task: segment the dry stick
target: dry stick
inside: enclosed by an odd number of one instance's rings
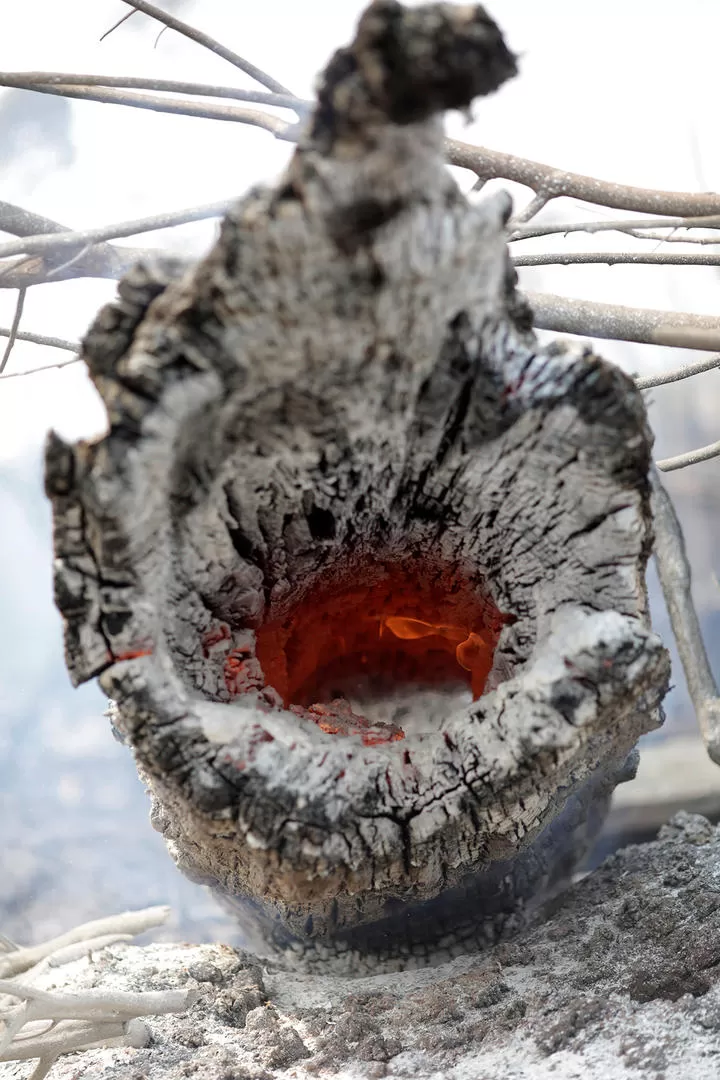
[[[266,130],[278,139],[293,140],[297,125],[288,123],[280,118],[254,110],[230,106],[203,104],[190,99],[174,99],[128,91],[56,84],[46,84],[38,83],[32,88],[35,92],[76,99],[128,106],[152,111],[248,124]]]
[[[32,984],[32,979],[45,967],[70,962],[85,953],[131,937],[165,921],[169,913],[168,907],[157,907],[112,916],[76,927],[65,935],[35,947],[18,949],[1,958],[0,977],[0,995],[18,999],[21,1005],[0,1008],[0,1024],[5,1030],[0,1036],[0,1062],[39,1059],[32,1077],[44,1077],[59,1055],[77,1050],[119,1045],[145,1047],[150,1039],[149,1029],[141,1017],[184,1011],[198,999],[199,993],[193,990],[171,990],[138,992],[91,989],[67,992],[41,990]],[[24,1032],[25,1025],[44,1020],[51,1021],[49,1030]],[[25,971],[25,981],[6,976]]]
[[[15,312],[9,334],[7,343],[0,365],[0,376],[7,364],[16,340],[22,315],[26,293],[26,288],[22,288],[18,290],[18,294]]]
[[[661,460],[656,463],[658,469],[664,472],[675,471],[720,456],[720,442],[716,442],[706,446],[669,458]]]
[[[191,222],[222,216],[235,201],[231,199],[174,212],[161,214],[91,230],[74,231],[37,215],[29,215],[35,222],[36,230],[41,234],[24,243],[12,242],[0,246],[3,252],[23,252],[42,256],[33,259],[23,258],[0,265],[0,288],[15,288],[78,277],[118,278],[138,260],[158,254],[154,249],[117,247],[105,243],[95,244],[83,257],[71,260],[65,259],[62,265],[46,266],[43,257],[58,256],[65,246],[86,245],[91,241],[135,235],[143,232],[164,229]],[[21,220],[22,210],[9,204],[0,204],[0,230],[8,218],[8,232],[11,224],[17,228],[19,222],[24,226],[23,236],[29,236],[29,222]],[[4,206],[10,208],[6,214],[3,210]]]
[[[45,1057],[41,1057],[38,1062],[35,1068],[26,1080],[43,1080],[49,1072],[57,1060],[57,1056],[49,1055]]]
[[[566,252],[564,253],[548,253],[514,256],[512,262],[517,267],[527,267],[557,265],[603,264],[608,265],[629,264],[660,265],[664,266],[679,265],[720,266],[720,254],[679,254],[647,252]]]
[[[552,294],[528,291],[525,295],[534,313],[533,323],[536,328],[588,337],[720,352],[720,318],[654,309],[637,308],[576,299]]]
[[[6,1050],[0,1053],[0,1061],[6,1062],[32,1059],[39,1057],[53,1056],[83,1049],[89,1049],[91,1044],[98,1043],[101,1039],[104,1045],[106,1039],[121,1038],[125,1035],[124,1023],[120,1022],[96,1022],[61,1023],[48,1032],[34,1038],[16,1041]]]
[[[19,949],[0,956],[0,978],[8,978],[26,970],[58,950],[67,946],[106,934],[130,934],[134,936],[166,922],[170,913],[170,907],[162,905],[136,911],[128,911],[82,924],[65,933],[38,945]]]
[[[19,237],[42,236],[48,241],[63,234],[69,239],[59,242],[54,248],[51,243],[38,245],[38,251],[48,254],[47,262],[42,258],[25,258],[0,264],[0,288],[22,288],[52,280],[61,280],[83,276],[117,279],[136,261],[154,253],[142,248],[117,248],[105,243],[96,245],[75,265],[69,265],[67,251],[62,248],[65,243],[84,245],[88,238],[81,233],[75,233],[66,226],[40,215],[32,213],[10,203],[0,202],[0,231],[9,232]],[[221,215],[232,203],[228,201],[138,220],[139,232],[169,227],[186,222]],[[65,263],[64,269],[51,260],[53,255],[62,256],[60,261]],[[14,250],[25,251],[26,244],[14,244]],[[134,223],[128,222],[121,225],[120,231]]]
[[[108,245],[97,245],[90,248],[86,256],[76,264],[66,266],[61,272],[51,262],[50,266],[41,255],[0,264],[0,288],[25,288],[51,281],[69,280],[83,277],[116,280],[123,276],[137,261],[158,255],[157,250],[144,248],[113,248]],[[50,272],[54,272],[54,276],[50,279]]]
[[[45,346],[57,348],[77,353],[80,347],[78,343],[72,342],[68,340],[55,337],[36,334],[28,332],[18,331],[15,336],[17,341],[24,341]],[[0,328],[0,337],[9,337],[12,331],[7,328]],[[30,371],[2,375],[2,378],[10,378],[25,374],[32,373]],[[76,361],[61,361],[62,365]],[[46,365],[50,367],[62,366],[58,364],[56,365]],[[2,940],[2,935],[0,935],[0,943]]]
[[[107,990],[95,987],[76,991],[45,990],[13,980],[0,980],[0,993],[24,999],[27,1003],[24,1013],[26,1022],[49,1019],[58,1021],[65,1020],[101,1020],[129,1019],[143,1015],[151,1016],[166,1012],[183,1012],[198,996],[198,991],[185,989],[168,989],[157,991]]]
[[[33,260],[23,257],[16,259],[10,259],[0,263],[0,287],[7,288],[20,288],[36,282],[27,282],[23,276],[22,280],[17,280],[17,274],[22,272],[24,276],[26,265]],[[48,269],[43,265],[43,282]]]
[[[699,228],[720,229],[720,215],[710,215],[703,217],[652,217],[599,220],[531,226],[520,226],[515,231],[514,240],[528,239],[557,234],[563,235],[578,232],[595,233],[605,231],[619,231],[638,230],[656,228],[681,228],[694,229]]]
[[[180,211],[161,214],[91,230],[74,231],[38,215],[24,215],[22,209],[9,204],[0,203],[0,229],[7,231],[17,230],[22,236],[29,236],[33,226],[41,234],[24,243],[18,241],[0,245],[0,251],[51,256],[60,254],[66,246],[85,245],[89,242],[134,235],[143,232],[164,229],[191,222],[222,216],[236,200],[229,199]],[[46,266],[42,258],[29,259],[25,258],[0,265],[0,288],[15,288],[81,276],[109,278],[119,278],[132,265],[140,259],[158,254],[152,249],[117,247],[104,243],[91,247],[87,254],[69,261],[66,257],[61,266]]]
[[[515,234],[515,226],[519,226],[535,217],[552,198],[540,192],[516,215],[512,219],[509,223],[508,227],[510,234],[509,239],[513,238]]]
[[[6,232],[19,237],[24,237],[44,233],[54,233],[67,231],[67,227],[52,220],[10,203],[0,201],[0,232]]]
[[[720,194],[710,193],[702,194],[666,191],[624,185],[570,172],[530,160],[476,146],[454,139],[447,139],[446,144],[449,163],[467,169],[483,179],[501,178],[519,183],[549,198],[566,196],[604,206],[647,214],[651,213],[687,217],[720,214]]]
[[[169,14],[146,0],[122,0],[134,9],[147,14],[171,29],[173,29],[213,52],[247,74],[257,82],[276,93],[291,95],[291,91],[268,74],[204,32]]]
[[[131,11],[123,16],[105,32],[101,36],[99,39],[99,44],[108,37],[111,33],[137,13],[136,11]]]
[[[182,224],[223,216],[237,200],[228,199],[175,212],[164,213],[93,229],[73,231],[68,229],[62,232],[48,231],[22,240],[12,241],[0,245],[0,259],[22,254],[54,253],[64,248],[137,235],[146,232],[161,230]]]
[[[76,353],[80,351],[80,344],[63,339],[20,331],[15,334],[15,339],[45,346],[57,348]],[[21,371],[0,374],[0,380],[12,379],[66,367],[81,362],[81,357],[77,355],[71,359],[43,365]],[[10,329],[0,328],[0,337],[10,337]],[[0,945],[3,943],[2,935],[0,935]]]
[[[686,552],[681,528],[673,505],[656,470],[652,469],[651,478],[652,489],[651,499],[656,531],[654,551],[658,573],[675,639],[677,644],[689,691],[708,753],[712,760],[720,765],[720,698],[707,656],[698,618],[691,595],[691,571]]]
[[[700,245],[720,245],[720,236],[716,237],[712,236],[701,236],[675,235],[673,231],[667,234],[651,230],[644,232],[633,229],[622,230],[625,234],[641,240],[650,241],[654,241],[660,243],[678,243]]]
[[[313,103],[290,95],[277,94],[219,85],[143,77],[109,76],[85,74],[33,71],[27,72],[0,72],[0,86],[37,91],[42,92],[43,87],[52,86],[108,87],[143,90],[232,99],[305,113],[312,107]]]
[[[720,356],[716,355],[712,357],[689,364],[664,372],[648,376],[634,378],[638,389],[645,390],[659,386],[665,385],[686,379],[698,374],[720,367]]]

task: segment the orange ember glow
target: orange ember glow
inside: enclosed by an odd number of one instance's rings
[[[403,738],[403,731],[392,723],[371,724],[363,716],[362,701],[380,701],[417,688],[468,688],[476,699],[483,693],[500,633],[509,618],[500,612],[480,584],[433,566],[388,564],[356,565],[345,581],[311,589],[295,607],[257,630],[256,653],[266,684],[278,691],[285,705],[332,734],[362,734],[366,745]]]

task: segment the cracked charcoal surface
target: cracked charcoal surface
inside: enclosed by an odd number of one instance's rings
[[[627,377],[588,350],[538,346],[509,273],[504,228],[511,205],[503,194],[469,207],[444,166],[438,110],[496,87],[516,69],[500,34],[481,9],[435,5],[410,10],[384,0],[368,8],[353,43],[328,66],[314,119],[277,187],[251,191],[226,217],[217,244],[195,268],[170,260],[135,268],[88,333],[83,354],[109,412],[110,434],[96,443],[48,442],[46,483],[55,515],[56,598],[65,620],[67,663],[76,683],[95,677],[116,703],[113,717],[153,795],[152,819],[182,871],[225,897],[260,951],[288,951],[309,964],[333,961],[357,971],[445,959],[498,938],[530,903],[567,878],[599,827],[614,785],[633,774],[633,744],[656,725],[668,678],[668,654],[648,626],[644,571],[652,540],[647,484],[651,439],[641,396]],[[333,596],[333,643],[342,641],[354,609],[372,619],[396,616],[464,632],[487,651],[461,697],[431,705],[411,677],[398,678],[398,700],[365,717],[334,693],[319,702],[288,698],[291,669],[307,673],[294,619]],[[377,596],[407,603],[414,582],[414,601],[433,610],[376,610]],[[430,667],[410,644],[394,645],[414,675]],[[363,662],[334,644],[333,660]]]
[[[149,1019],[154,1042],[143,1050],[96,1050],[62,1059],[54,1068],[55,1080],[131,1080],[141,1075],[158,1080],[180,1080],[184,1077],[296,1078],[414,1077],[418,1080],[577,1080],[715,1080],[720,1057],[720,831],[696,815],[680,814],[662,830],[659,841],[624,850],[567,892],[512,941],[498,945],[484,957],[466,957],[435,968],[356,979],[299,974],[217,945],[118,947],[52,974],[58,985],[155,989],[198,985],[203,995],[188,1015]],[[0,1065],[1,1080],[16,1080],[27,1066]]]

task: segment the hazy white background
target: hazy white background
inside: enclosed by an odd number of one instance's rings
[[[72,691],[63,665],[60,622],[51,602],[50,516],[41,493],[41,446],[49,426],[72,438],[102,430],[104,419],[96,394],[80,366],[0,383],[0,930],[33,938],[76,919],[128,905],[169,899],[177,906],[188,934],[214,933],[203,892],[179,879],[147,821],[147,803],[126,750],[114,743],[101,713],[105,701],[94,686]],[[717,1],[611,0],[592,6],[572,0],[493,0],[487,5],[521,59],[521,75],[492,98],[477,104],[472,125],[451,116],[449,128],[462,139],[628,184],[695,191],[720,189],[720,147],[717,135],[717,43],[720,39],[720,5]],[[0,197],[75,228],[87,228],[241,194],[253,183],[274,177],[292,148],[251,127],[83,102],[58,105],[58,99],[0,91]],[[11,5],[5,0],[0,41],[0,69],[68,71],[149,76],[252,86],[240,71],[169,30],[157,40],[158,25],[137,14],[101,44],[98,39],[128,8],[118,0],[30,0]],[[331,50],[348,39],[363,4],[355,0],[267,0],[263,4],[225,0],[187,0],[177,11],[306,97]],[[714,314],[720,310],[720,277],[710,268],[566,267],[523,271],[525,287],[608,301]],[[669,479],[685,521],[696,574],[696,591],[717,666],[720,662],[720,593],[711,576],[718,566],[715,537],[720,517],[717,459]],[[657,389],[652,400],[660,457],[720,438],[720,373],[711,372],[686,385]],[[114,282],[80,280],[35,287],[27,295],[22,328],[76,340],[100,306],[114,295]],[[634,371],[676,365],[687,353],[602,342],[599,351]],[[215,235],[212,222],[126,241],[200,254]],[[7,371],[30,368],[68,355],[19,343]],[[588,219],[604,212],[564,200],[551,213]],[[579,236],[566,245],[633,247],[630,238],[605,236],[600,240]],[[17,294],[0,290],[0,327],[11,323]],[[682,690],[668,699],[673,722],[688,720]],[[474,177],[457,170],[458,181],[469,191]],[[518,187],[513,192],[520,206],[531,194]],[[665,615],[658,609],[657,628],[666,631]],[[524,250],[547,250],[546,240]]]

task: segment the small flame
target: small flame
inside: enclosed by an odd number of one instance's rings
[[[479,661],[484,660],[487,654],[489,647],[487,643],[482,636],[474,632],[470,632],[466,639],[456,646],[456,657],[458,662],[465,670],[473,671]]]
[[[480,664],[485,664],[490,646],[480,634],[457,626],[431,623],[412,618],[396,616],[389,616],[381,619],[380,634],[386,628],[397,638],[409,640],[432,636],[438,636],[456,644],[455,655],[460,666],[471,672]]]

